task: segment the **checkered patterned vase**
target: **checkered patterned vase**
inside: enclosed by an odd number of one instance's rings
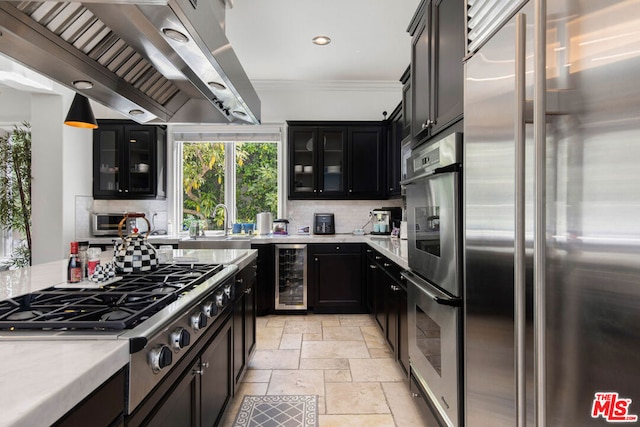
[[[114,262],[119,273],[123,273],[155,270],[158,266],[157,250],[148,242],[145,237],[137,234],[133,234],[125,238],[122,244],[118,247],[114,256]]]

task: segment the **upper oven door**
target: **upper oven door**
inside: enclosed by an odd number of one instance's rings
[[[461,296],[460,281],[460,225],[461,221],[459,193],[460,183],[460,172],[453,168],[446,172],[437,173],[412,180],[406,184],[406,191],[408,230],[408,259],[409,267],[415,272],[454,296]]]

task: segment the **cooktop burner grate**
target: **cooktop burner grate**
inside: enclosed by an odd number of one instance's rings
[[[65,330],[120,330],[131,329],[190,291],[222,269],[221,265],[204,264],[186,265],[175,265],[169,264],[153,272],[124,274],[122,280],[98,289],[61,289],[53,287],[37,292],[5,300],[0,302],[0,329]]]

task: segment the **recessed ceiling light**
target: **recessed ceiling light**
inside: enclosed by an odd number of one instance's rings
[[[133,116],[141,115],[145,114],[143,113],[145,112],[139,109],[133,109],[129,111],[129,114]]]
[[[165,28],[162,30],[165,35],[166,36],[171,39],[181,43],[186,43],[190,40],[189,39],[185,34],[177,30],[169,28]]]
[[[331,41],[331,39],[327,36],[317,36],[312,39],[312,42],[317,45],[328,45]]]
[[[85,90],[93,88],[93,84],[91,81],[81,80],[77,80],[72,82],[72,84],[76,89],[80,89]]]
[[[212,88],[221,90],[225,90],[228,88],[223,84],[218,82],[212,81],[208,82],[208,83]]]

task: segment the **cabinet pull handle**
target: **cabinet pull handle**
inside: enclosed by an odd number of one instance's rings
[[[416,393],[412,392],[411,395],[412,398],[417,398],[420,396]]]
[[[385,262],[384,264],[383,262],[384,267],[391,267],[391,264]]]
[[[204,369],[209,368],[210,364],[209,366],[209,362],[205,362],[201,363],[201,368]]]
[[[252,290],[252,288],[249,288],[245,290],[244,293],[248,295],[251,294]]]
[[[318,191],[321,193],[324,191],[322,189]]]
[[[377,260],[381,260],[382,258],[381,257],[376,255],[375,258]]]
[[[313,259],[317,262],[318,262],[318,258],[316,257]]]
[[[377,269],[377,266],[373,265],[369,265],[370,269]]]
[[[238,284],[242,284],[244,283],[244,279],[242,278],[238,278],[240,279],[236,279],[236,283]]]
[[[340,246],[336,246],[336,250],[340,250]]]

